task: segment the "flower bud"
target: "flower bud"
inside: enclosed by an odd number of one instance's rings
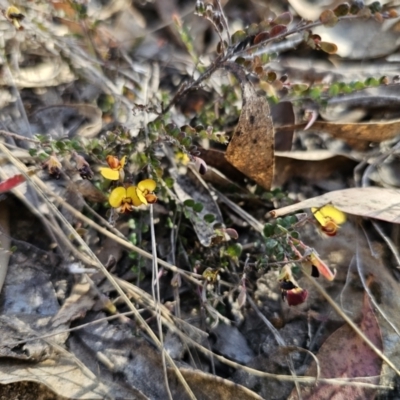
[[[93,177],[93,172],[90,167],[90,166],[84,158],[76,153],[72,154],[74,155],[77,169],[82,179],[86,179],[91,180]]]
[[[212,4],[208,3],[210,4],[207,4],[205,12],[206,12],[206,16],[209,18],[212,18],[214,12],[214,8]]]
[[[195,10],[195,14],[202,16],[204,16],[203,15],[205,11],[205,6],[203,1],[199,0],[196,1]]]
[[[57,158],[55,154],[51,155],[48,160],[43,164],[42,168],[45,169],[47,168],[48,172],[50,176],[56,179],[59,179],[60,177],[62,166],[60,162]]]

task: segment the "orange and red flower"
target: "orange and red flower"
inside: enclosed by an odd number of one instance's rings
[[[303,261],[302,265],[307,271],[311,276],[316,276],[316,278],[320,274],[326,278],[327,280],[331,281],[335,278],[336,274],[336,270],[332,271],[326,263],[324,263],[315,250],[311,254],[306,257],[305,261]]]
[[[305,302],[308,296],[308,292],[306,289],[302,289],[295,280],[292,273],[291,266],[287,263],[282,269],[279,278],[280,287],[281,289],[282,299],[287,301],[289,306],[295,306],[301,304]]]

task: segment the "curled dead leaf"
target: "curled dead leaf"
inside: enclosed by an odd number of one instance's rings
[[[309,131],[315,131],[315,130],[327,132],[334,137],[346,141],[349,145],[357,147],[364,142],[374,142],[378,143],[392,138],[398,135],[400,130],[400,118],[387,121],[373,122],[347,123],[337,123],[321,121],[316,121],[309,129]]]
[[[400,224],[400,190],[390,188],[370,187],[360,187],[334,191],[285,207],[271,211],[270,214],[274,218],[295,212],[301,209],[315,207],[321,207],[327,204],[330,204],[347,214],[357,215],[364,217],[377,219],[393,223]]]
[[[258,184],[268,190],[270,189],[272,183],[274,168],[274,132],[272,119],[269,106],[265,97],[258,96],[254,87],[248,80],[243,70],[239,65],[232,63],[225,63],[225,67],[229,70],[236,76],[240,83],[242,88],[242,101],[243,105],[239,121],[225,155],[226,159],[239,170]]]

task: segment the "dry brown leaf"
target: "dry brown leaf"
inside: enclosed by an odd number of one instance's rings
[[[335,153],[325,150],[318,150],[314,151],[275,152],[275,167],[274,186],[281,186],[289,180],[293,178],[302,178],[308,181],[313,180],[322,180],[330,177],[333,172],[342,171],[348,171],[355,166],[356,161],[349,155]]]
[[[91,202],[101,203],[107,201],[107,197],[91,182],[85,179],[81,179],[83,180],[78,180],[70,183],[68,189],[72,192],[82,195],[85,199]]]
[[[224,158],[224,152],[220,150],[214,149],[209,149],[199,148],[200,153],[200,157],[205,161],[207,165],[215,168],[224,175],[231,180],[240,184],[242,184],[245,182],[246,176],[239,171],[231,164]],[[208,180],[208,170],[205,175],[205,179]]]
[[[240,82],[242,89],[242,109],[238,124],[225,154],[226,159],[234,166],[248,177],[267,190],[271,189],[274,171],[274,132],[272,119],[269,106],[265,97],[258,96],[254,87],[248,80],[240,66],[236,64],[226,63],[226,68],[232,71]]]
[[[347,123],[336,123],[321,121],[316,121],[309,130],[310,131],[317,130],[326,132],[336,138],[344,140],[350,144],[360,141],[373,142],[381,142],[392,138],[396,136],[400,133],[400,119],[396,119],[396,120],[377,122]]]
[[[181,368],[180,370],[185,379],[193,390],[198,399],[218,399],[222,400],[239,399],[243,400],[258,399],[263,399],[259,395],[243,386],[234,383],[228,380],[209,374],[203,372],[199,370],[194,370]]]
[[[57,360],[46,360],[35,364],[29,363],[17,363],[11,359],[3,359],[0,366],[0,384],[8,384],[14,382],[27,381],[31,381],[44,384],[54,392],[61,395],[67,394],[69,399],[102,399],[109,398],[111,390],[103,383],[98,380],[94,374],[88,373],[88,370],[82,370],[79,365],[74,364],[73,359],[64,355],[59,355]]]
[[[54,58],[47,61],[43,60],[43,61],[32,66],[23,67],[18,69],[18,71],[13,71],[13,81],[16,86],[20,88],[32,88],[56,86],[63,84],[71,83],[75,78],[67,63],[62,61],[61,59]],[[11,83],[9,76],[3,73],[0,78],[0,85],[10,85]]]
[[[369,383],[378,384],[382,361],[379,357],[354,331],[350,326],[346,324],[333,333],[325,342],[320,349],[317,356],[319,361],[321,372],[321,377],[327,378],[352,377],[369,377]],[[313,388],[309,387],[302,390],[302,398],[310,400],[338,398],[339,399],[374,399],[376,394],[376,390],[359,387],[349,386],[340,386],[324,384],[320,384]],[[360,324],[360,328],[377,347],[382,350],[382,339],[378,322],[371,306],[368,296],[365,293],[362,311],[363,316]],[[309,369],[307,375],[315,376],[317,371],[315,362]],[[294,390],[289,398],[293,400],[298,398]]]
[[[34,340],[23,343],[14,344],[24,338],[32,337],[34,331],[32,331],[31,326],[14,314],[10,315],[0,315],[0,353],[1,365],[5,359],[9,359],[11,363],[13,360],[16,364],[18,360],[23,360],[31,362],[38,362],[46,360],[52,356],[53,351],[50,345],[44,341],[38,340]],[[46,319],[36,319],[41,324],[46,324]],[[1,382],[1,367],[0,369],[0,384]],[[21,318],[28,319],[26,315]],[[35,318],[33,315],[31,319]]]
[[[75,320],[84,316],[89,309],[90,311],[95,303],[94,299],[98,294],[92,289],[90,283],[83,275],[80,282],[74,284],[70,294],[58,312],[51,320],[51,325],[53,329],[61,324],[65,324]]]
[[[333,191],[289,206],[274,210],[269,213],[271,217],[277,217],[296,212],[301,209],[315,207],[321,207],[327,204],[331,204],[343,212],[364,217],[382,220],[393,223],[400,223],[400,190],[390,188],[368,187],[363,188],[355,188]]]
[[[275,130],[275,135],[274,139],[275,145],[275,150],[284,151],[290,151],[292,147],[292,144],[294,132],[295,117],[292,103],[288,101],[282,101],[277,104],[271,106],[271,113]]]

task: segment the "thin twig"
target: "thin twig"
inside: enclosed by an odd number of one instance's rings
[[[227,36],[228,42],[228,44],[229,48],[232,44],[231,37],[229,30],[229,28],[226,16],[221,5],[220,0],[215,0],[215,4],[217,9],[218,9],[221,14],[222,24],[225,30]]]
[[[24,136],[20,135],[10,132],[4,130],[0,130],[0,135],[8,137],[11,137],[15,139],[20,140],[31,142],[36,144],[40,144],[40,141],[36,139],[28,138]]]
[[[150,208],[150,228],[151,234],[152,260],[152,293],[155,304],[156,317],[159,336],[160,342],[162,347],[162,351],[161,351],[165,385],[170,400],[173,400],[172,394],[170,390],[168,379],[166,361],[163,335],[161,318],[160,303],[161,305],[159,278],[157,258],[156,239],[154,225],[154,217],[153,206],[151,203]]]

